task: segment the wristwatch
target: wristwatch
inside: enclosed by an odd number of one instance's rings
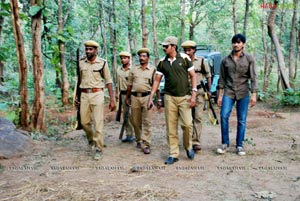
[[[192,91],[197,92],[198,91],[197,88],[192,88]]]

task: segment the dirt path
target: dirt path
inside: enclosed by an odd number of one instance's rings
[[[114,113],[106,113],[105,138],[106,147],[103,159],[98,162],[92,160],[92,156],[87,150],[86,140],[83,131],[74,131],[57,138],[41,138],[33,141],[32,154],[23,157],[6,160],[0,160],[0,200],[77,200],[206,200],[257,200],[300,201],[300,138],[299,109],[293,109],[287,112],[275,112],[258,104],[256,108],[250,110],[249,113],[246,138],[253,139],[250,144],[246,144],[247,155],[243,157],[236,155],[234,147],[236,122],[234,113],[232,113],[230,138],[232,145],[229,152],[222,156],[216,154],[215,149],[220,143],[220,127],[211,125],[206,117],[203,130],[203,150],[197,154],[194,161],[188,161],[182,145],[179,163],[166,167],[163,163],[168,156],[168,148],[166,143],[164,115],[163,111],[156,111],[153,120],[153,143],[151,155],[145,155],[135,147],[135,143],[130,144],[120,143],[118,136],[120,125],[113,121]]]

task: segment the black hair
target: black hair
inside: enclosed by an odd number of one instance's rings
[[[246,43],[246,37],[244,35],[240,34],[237,34],[233,36],[232,39],[232,43],[241,42]]]

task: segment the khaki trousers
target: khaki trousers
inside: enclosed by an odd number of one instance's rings
[[[81,121],[83,128],[87,136],[88,141],[91,142],[93,141],[95,145],[100,151],[103,149],[104,145],[103,138],[104,116],[104,93],[105,92],[101,91],[100,92],[92,93],[81,93],[80,105],[80,109]]]
[[[151,127],[152,113],[152,109],[148,110],[147,108],[147,104],[149,96],[141,97],[136,97],[132,95],[131,98],[131,105],[132,121],[134,129],[136,140],[136,142],[143,142],[143,144],[146,148],[146,146],[150,147],[151,143]],[[143,132],[143,137],[142,134],[142,130]]]
[[[201,145],[201,141],[202,127],[202,122],[204,103],[204,96],[202,90],[199,91],[201,92],[197,94],[196,98],[195,115],[194,119],[193,119],[195,127],[194,129],[193,127],[193,131],[192,144],[195,145]]]
[[[132,123],[133,119],[132,121],[131,109],[126,103],[126,95],[121,95],[122,101],[122,107],[123,115],[123,119],[124,121],[126,111],[130,112],[128,114],[128,120],[126,126],[125,125],[126,134],[128,137],[132,137],[133,135],[133,131],[134,129]]]
[[[190,106],[189,102],[190,96],[176,97],[165,94],[164,99],[165,109],[165,113],[167,132],[167,140],[169,147],[169,153],[170,157],[178,158],[179,154],[179,150],[178,127],[178,122],[180,119],[181,125],[183,132],[183,145],[186,150],[192,150],[192,134],[193,130],[192,119],[192,115]]]

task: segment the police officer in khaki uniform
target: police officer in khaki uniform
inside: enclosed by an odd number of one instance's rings
[[[144,154],[150,154],[151,136],[151,128],[152,110],[147,108],[147,103],[150,93],[156,70],[155,67],[148,64],[149,59],[150,55],[150,50],[147,48],[142,48],[137,51],[139,58],[140,65],[135,66],[130,70],[128,86],[126,100],[127,104],[131,105],[131,109],[133,121],[134,130],[137,144],[137,148],[142,148]],[[159,94],[159,90],[157,93],[159,99],[160,99]],[[131,100],[129,99],[131,94]],[[143,130],[143,136],[141,135]]]
[[[86,58],[82,59],[79,64],[81,78],[79,87],[81,91],[81,95],[79,105],[80,103],[80,110],[81,120],[82,126],[87,136],[88,141],[90,146],[95,146],[96,150],[94,157],[95,160],[99,160],[102,155],[102,150],[104,146],[103,137],[104,115],[104,91],[105,84],[108,89],[110,98],[109,109],[112,111],[116,109],[115,105],[112,87],[112,81],[107,62],[103,59],[97,56],[99,44],[96,41],[89,40],[84,42],[85,48]]]
[[[127,89],[129,74],[131,67],[130,61],[131,55],[128,51],[123,51],[119,53],[122,65],[117,71],[117,75],[116,96],[116,100],[120,99],[119,100],[119,110],[122,108],[123,112],[123,120],[125,117],[126,112],[128,116],[128,120],[127,123],[125,127],[126,133],[126,138],[121,141],[124,142],[131,142],[135,140],[133,133],[132,117],[131,113],[130,108],[126,103],[126,97]]]
[[[198,90],[196,94],[196,105],[193,109],[193,119],[194,123],[193,136],[193,147],[194,151],[200,151],[201,149],[201,144],[202,124],[202,120],[204,105],[205,99],[204,95],[204,91],[201,87],[200,81],[206,79],[207,81],[208,87],[208,91],[210,91],[211,83],[211,76],[209,67],[205,61],[203,57],[197,56],[195,56],[196,48],[196,43],[193,41],[189,40],[184,42],[180,45],[184,48],[184,51],[191,59],[193,63],[197,77],[197,88]]]
[[[158,89],[160,81],[163,75],[165,76],[165,87],[164,89],[165,93],[164,100],[167,131],[167,136],[169,148],[170,150],[168,159],[164,162],[168,165],[178,161],[179,153],[178,124],[181,120],[181,127],[183,131],[183,144],[188,158],[192,160],[194,159],[194,151],[192,148],[192,135],[193,131],[192,120],[192,113],[191,108],[195,106],[196,102],[196,94],[197,90],[196,85],[196,76],[193,65],[189,57],[185,54],[179,53],[177,45],[178,40],[175,36],[170,36],[165,38],[164,42],[160,44],[163,46],[166,56],[162,59],[160,61],[157,67],[156,77],[151,91],[151,95],[149,96],[148,107],[152,106],[152,98],[156,90]],[[188,77],[190,77],[191,83],[190,85]],[[190,86],[192,86],[192,93],[190,87]]]

